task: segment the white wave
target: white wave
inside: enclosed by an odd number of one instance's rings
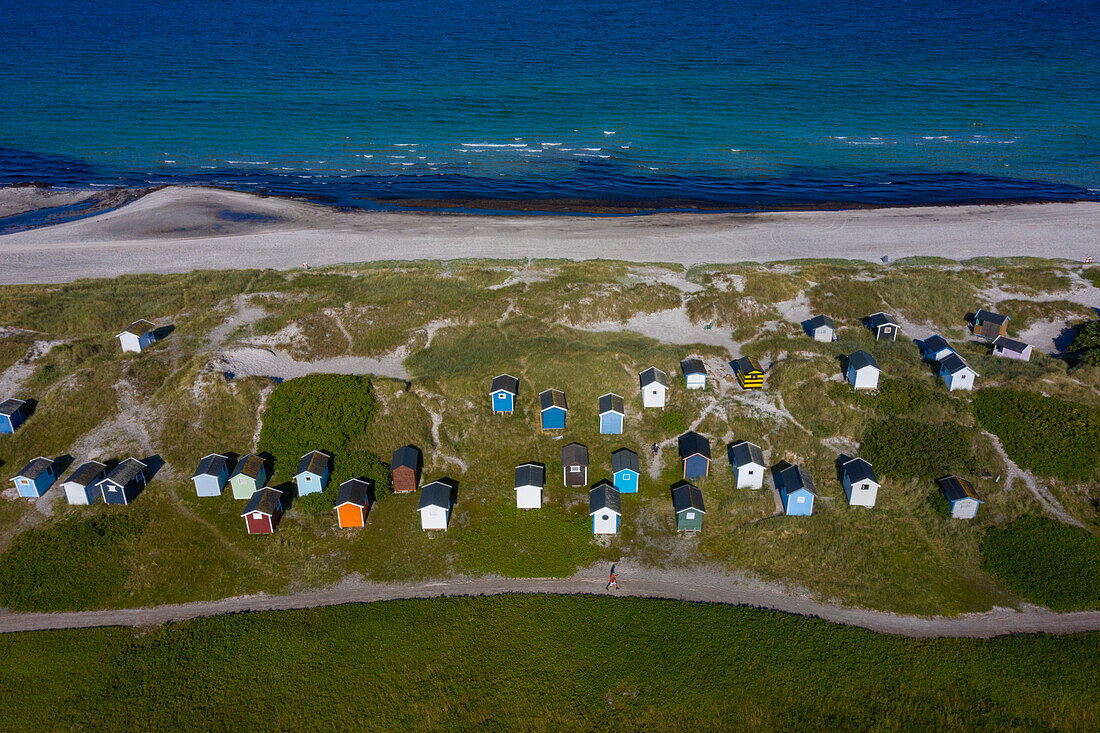
[[[163,162],[167,164],[174,164],[178,162],[176,160],[166,159]]]
[[[393,145],[396,147],[412,147],[417,146],[420,144],[418,143],[394,143]]]
[[[742,152],[742,149],[731,148],[730,151],[731,152],[735,153]]]
[[[270,161],[259,161],[237,160],[227,160],[226,162],[230,164],[262,165],[266,165],[270,164]],[[325,162],[323,161],[317,161],[320,162]]]
[[[615,135],[617,131],[609,131],[605,130],[604,129],[603,134],[607,136]]]
[[[389,158],[394,159],[403,159],[407,157],[404,155],[390,155]]]
[[[581,149],[592,152],[598,152],[602,150],[602,148],[598,147],[587,147]]]
[[[621,145],[620,148],[625,150],[626,149],[630,149],[631,146],[629,144],[627,145]]]
[[[539,143],[544,147],[560,146],[564,144],[560,142],[542,142],[544,143]]]
[[[947,135],[942,135],[938,136],[921,136],[925,140],[942,140],[946,141],[951,139],[951,137]]]
[[[460,143],[461,147],[468,148],[526,148],[528,144],[524,143]]]

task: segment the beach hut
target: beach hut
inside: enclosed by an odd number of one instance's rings
[[[268,479],[267,470],[264,459],[254,454],[249,454],[238,460],[231,474],[229,482],[234,500],[250,500],[255,492],[264,487]]]
[[[701,359],[695,358],[690,358],[680,361],[681,368],[685,381],[685,387],[688,389],[702,389],[706,388],[707,372],[706,368]]]
[[[785,513],[791,516],[808,516],[812,515],[816,490],[811,478],[801,465],[788,465],[776,472],[775,479]]]
[[[393,493],[406,493],[416,491],[418,487],[423,464],[421,451],[414,445],[406,445],[396,450],[393,454],[391,460],[391,480]]]
[[[621,493],[638,493],[640,471],[638,454],[626,448],[620,448],[612,453],[613,486]]]
[[[817,315],[805,322],[804,327],[807,334],[814,340],[820,342],[831,342],[836,340],[835,329],[835,323],[831,317],[824,315]]]
[[[514,404],[518,389],[518,378],[507,374],[501,374],[492,379],[490,396],[493,413],[512,413],[514,409]]]
[[[895,341],[900,328],[898,324],[890,315],[883,312],[878,312],[866,318],[865,321],[868,327],[873,333],[876,340],[886,340]]]
[[[940,376],[950,391],[961,390],[973,390],[975,379],[979,375],[963,361],[961,357],[954,353],[946,356],[940,361]]]
[[[215,497],[220,495],[228,480],[229,472],[227,456],[219,454],[211,454],[202,458],[192,478],[198,497]]]
[[[542,497],[545,484],[545,468],[541,463],[529,462],[516,467],[514,480],[517,508],[524,509],[537,509],[542,507]]]
[[[955,353],[954,349],[950,345],[943,337],[937,334],[936,333],[919,343],[923,359],[933,362],[938,362],[947,355]]]
[[[709,467],[711,456],[709,440],[705,437],[693,431],[690,431],[678,437],[678,449],[683,468],[683,476],[684,480],[706,477],[709,473]]]
[[[757,361],[751,357],[745,356],[731,362],[731,366],[734,370],[738,382],[742,389],[755,389],[762,388],[764,379],[764,372]]]
[[[548,389],[539,394],[541,417],[542,430],[561,430],[565,428],[567,406],[565,394],[557,389]]]
[[[953,474],[936,480],[950,505],[951,514],[952,518],[970,519],[975,517],[978,507],[982,502],[976,494],[970,482]]]
[[[705,510],[701,491],[695,486],[687,482],[681,482],[672,488],[672,496],[676,520],[677,531],[688,532],[698,532],[702,530],[702,523]]]
[[[130,457],[120,463],[102,479],[96,484],[106,504],[129,505],[137,496],[146,484],[145,471],[147,467],[145,463],[134,458]]]
[[[993,341],[1000,336],[1007,336],[1007,324],[1011,317],[980,309],[974,314],[973,321],[973,335]]]
[[[881,369],[872,355],[865,351],[859,350],[850,355],[846,373],[846,377],[854,389],[877,389]]]
[[[156,325],[146,320],[137,320],[116,336],[120,340],[122,351],[127,352],[140,352],[155,341],[155,335]]]
[[[605,480],[596,484],[590,491],[590,514],[592,518],[593,534],[615,534],[619,531],[621,515],[621,507],[620,492],[611,484]]]
[[[253,493],[241,515],[246,521],[246,527],[248,534],[272,534],[283,512],[281,501],[283,495],[279,490],[269,487],[259,489]]]
[[[735,488],[762,489],[766,469],[761,448],[752,442],[743,440],[732,444],[728,448],[728,456],[734,472]]]
[[[613,393],[608,393],[598,398],[599,422],[600,434],[622,434],[625,414],[623,397]]]
[[[13,398],[9,398],[0,403],[0,434],[13,434],[28,417],[28,407],[25,401]]]
[[[639,379],[644,408],[664,408],[666,401],[666,395],[668,386],[667,375],[664,371],[655,367],[650,367],[639,374]]]
[[[371,481],[358,478],[354,478],[343,482],[339,486],[335,506],[339,528],[357,528],[365,526],[365,521],[370,509],[370,501],[372,490]]]
[[[89,461],[82,464],[76,469],[69,476],[61,485],[69,505],[90,505],[101,495],[97,488],[97,484],[105,475],[106,464],[95,461]]]
[[[1003,336],[999,336],[992,342],[992,354],[995,356],[1025,361],[1029,361],[1033,349],[1032,345],[1028,344]]]
[[[857,457],[844,462],[842,466],[842,482],[846,496],[850,505],[857,506],[874,507],[877,497],[877,492],[880,486],[871,464],[865,460]]]
[[[322,492],[327,486],[330,476],[330,467],[331,459],[328,454],[317,450],[313,450],[301,457],[297,470],[293,478],[296,484],[299,497],[311,494]]]
[[[36,499],[42,496],[52,486],[56,479],[54,461],[44,457],[37,457],[29,462],[21,471],[12,478],[20,497]]]
[[[589,464],[589,456],[587,447],[576,442],[563,446],[561,452],[563,471],[563,481],[566,486],[583,486],[587,484],[587,472]]]
[[[440,481],[435,481],[426,485],[421,489],[418,509],[423,530],[447,530],[451,508],[451,487],[447,484]]]

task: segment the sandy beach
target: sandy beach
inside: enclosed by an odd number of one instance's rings
[[[290,269],[305,263],[314,266],[382,260],[489,258],[507,259],[552,258],[677,262],[683,264],[823,258],[868,259],[934,256],[953,258],[1032,256],[1079,260],[1100,254],[1100,203],[1076,203],[912,208],[737,214],[660,214],[619,217],[571,216],[489,216],[339,210],[309,202],[205,188],[172,187],[157,190],[117,209],[72,222],[0,236],[0,284],[63,282],[85,277],[111,277],[129,273],[168,273],[200,269],[261,268]],[[3,189],[0,198],[25,194]]]

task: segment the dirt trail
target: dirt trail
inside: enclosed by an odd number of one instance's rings
[[[1033,474],[1020,468],[1007,454],[997,436],[991,433],[982,431],[1007,465],[1006,487],[1013,478],[1019,478],[1032,494],[1043,509],[1056,518],[1064,523],[1083,528],[1088,529],[1082,522],[1068,513],[1053,494],[1046,487],[1042,486]]]
[[[622,561],[616,565],[622,589],[612,595],[723,603],[772,609],[884,633],[917,638],[946,637],[986,638],[1013,633],[1039,633],[1066,634],[1100,631],[1100,612],[1059,613],[1028,605],[1019,610],[998,607],[990,611],[953,617],[916,617],[856,608],[822,602],[760,582],[716,573],[671,571],[635,568]],[[0,612],[0,633],[38,630],[108,626],[154,626],[186,619],[240,612],[306,608],[388,600],[454,596],[498,595],[512,593],[603,594],[608,570],[600,565],[564,579],[508,579],[496,577],[462,578],[413,584],[381,584],[349,579],[334,587],[279,596],[251,595],[212,601],[129,609],[59,613],[20,613]]]

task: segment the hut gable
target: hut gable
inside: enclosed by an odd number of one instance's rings
[[[592,517],[594,534],[614,534],[619,531],[621,512],[620,492],[607,481],[601,481],[590,490],[590,516]]]
[[[515,487],[517,508],[524,509],[536,509],[542,507],[542,496],[545,483],[545,467],[541,464],[532,462],[517,466],[515,470]]]
[[[451,486],[441,481],[435,481],[426,485],[421,489],[418,509],[423,530],[447,530],[451,508]]]
[[[728,456],[734,471],[735,488],[761,489],[763,485],[766,468],[761,448],[757,445],[748,441],[743,440],[730,445],[728,449]]]
[[[518,390],[518,378],[507,374],[502,374],[493,378],[490,390],[490,399],[494,413],[510,413],[514,411],[514,403]]]
[[[701,478],[708,475],[711,456],[709,440],[692,430],[678,437],[678,448],[683,467],[683,479]]]
[[[846,377],[854,389],[877,389],[881,369],[872,355],[865,351],[859,350],[850,355]]]
[[[370,496],[372,492],[372,483],[368,480],[354,478],[343,482],[339,486],[335,505],[339,528],[355,528],[365,526],[365,521],[370,508]]]
[[[620,448],[612,453],[612,469],[614,486],[622,493],[637,493],[639,484],[640,466],[638,455],[634,452],[625,448]]]
[[[973,331],[974,335],[986,339],[993,340],[1000,336],[1007,336],[1007,325],[1010,317],[1000,314],[982,309],[978,309],[973,318]]]
[[[89,461],[82,464],[70,474],[61,486],[65,493],[69,505],[86,505],[94,503],[100,495],[96,485],[105,475],[106,464],[96,461]]]
[[[877,499],[877,492],[880,486],[871,464],[865,460],[857,457],[845,461],[842,465],[842,482],[849,505],[858,506],[873,507]]]
[[[583,486],[587,484],[587,473],[589,465],[589,459],[588,448],[584,445],[575,442],[564,446],[561,451],[563,470],[563,481],[566,486]]]
[[[683,481],[672,489],[672,496],[678,531],[695,532],[702,531],[702,516],[705,512],[702,493],[696,486]]]
[[[399,447],[393,454],[391,460],[391,482],[394,493],[409,493],[417,490],[419,483],[423,464],[421,451],[415,446],[411,445]]]
[[[625,414],[623,397],[614,393],[608,393],[598,398],[599,425],[601,434],[621,434],[623,431]]]
[[[13,434],[27,418],[27,405],[25,401],[13,398],[9,398],[0,403],[0,434]]]
[[[26,464],[22,470],[12,478],[20,497],[36,499],[41,496],[52,486],[56,479],[54,470],[55,465],[53,460],[45,457],[37,457]]]
[[[740,386],[744,389],[753,389],[762,388],[764,379],[764,372],[758,362],[753,358],[748,356],[744,356],[731,362],[736,377]]]
[[[879,312],[866,317],[865,322],[874,335],[877,340],[895,340],[900,329],[899,325],[893,317],[883,312]]]
[[[701,359],[695,358],[689,358],[681,361],[680,364],[685,381],[685,387],[688,389],[704,389],[706,386],[707,372],[706,368]]]

